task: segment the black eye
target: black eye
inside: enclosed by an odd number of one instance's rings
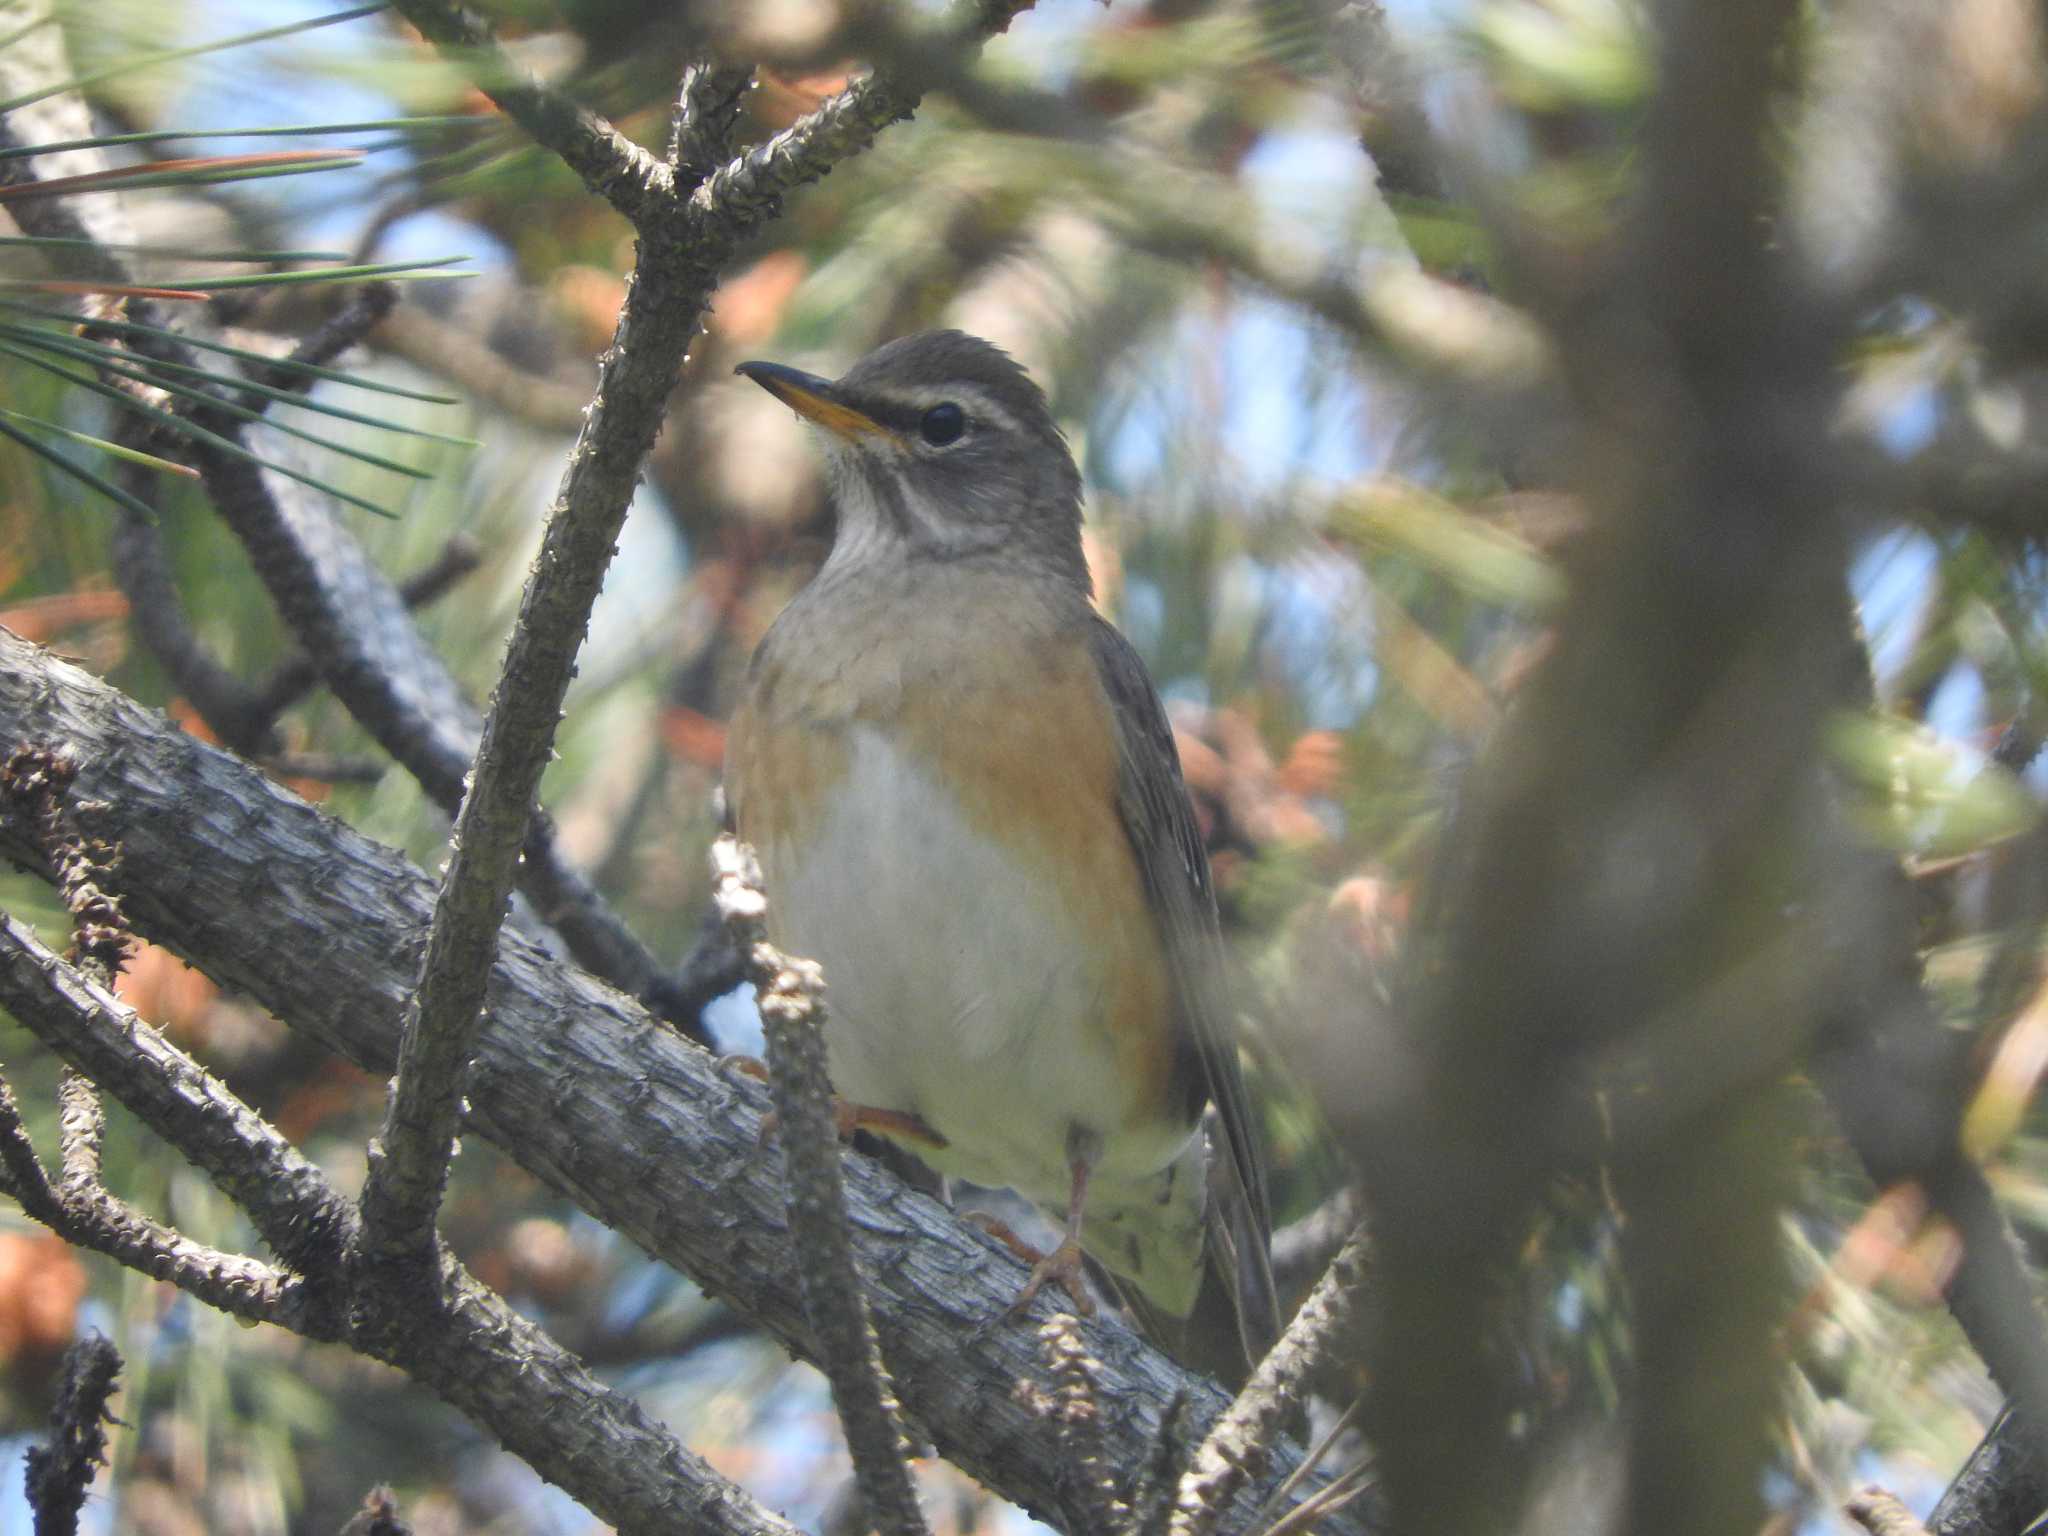
[[[965,430],[966,420],[962,407],[951,402],[943,402],[928,409],[920,423],[921,434],[926,442],[934,446],[944,446],[957,440]]]

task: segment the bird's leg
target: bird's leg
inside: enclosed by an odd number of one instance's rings
[[[1071,1183],[1062,1240],[1051,1252],[1039,1257],[1011,1309],[1014,1315],[1027,1307],[1047,1281],[1055,1280],[1068,1292],[1081,1316],[1093,1316],[1096,1307],[1088,1291],[1080,1239],[1090,1173],[1101,1152],[1101,1137],[1076,1124],[1068,1129],[1067,1146]]]
[[[856,1131],[867,1130],[915,1147],[942,1149],[948,1145],[946,1138],[913,1113],[851,1103],[835,1093],[830,1097],[836,1132],[841,1141],[850,1139]],[[769,1078],[768,1067],[759,1058],[743,1055],[729,1055],[720,1059],[722,1065],[764,1082]],[[779,1128],[779,1114],[771,1108],[762,1117],[758,1140],[763,1144],[774,1138]]]

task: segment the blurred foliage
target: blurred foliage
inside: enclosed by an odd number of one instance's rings
[[[545,790],[573,854],[666,959],[686,953],[700,923],[725,717],[753,642],[826,547],[817,469],[788,414],[727,375],[748,355],[832,369],[899,331],[948,322],[991,335],[1047,381],[1091,479],[1090,552],[1103,602],[1139,644],[1172,704],[1237,957],[1284,1220],[1305,1214],[1345,1180],[1289,1046],[1379,1003],[1460,771],[1542,653],[1578,514],[1519,449],[1403,368],[1417,356],[1505,384],[1547,366],[1528,330],[1482,301],[1490,284],[1598,253],[1630,181],[1633,124],[1654,81],[1642,19],[1623,0],[1492,0],[1396,32],[1462,107],[1468,151],[1542,233],[1544,249],[1496,251],[1471,207],[1375,180],[1359,144],[1368,94],[1321,6],[1259,0],[1045,0],[974,77],[1026,120],[992,127],[943,98],[793,203],[718,297],[601,605]],[[486,272],[465,294],[411,292],[358,371],[386,384],[465,397],[459,410],[386,395],[378,416],[484,446],[323,424],[427,476],[403,488],[375,467],[323,454],[320,478],[400,515],[345,519],[387,571],[417,571],[459,534],[483,550],[482,565],[417,619],[472,696],[485,697],[573,422],[531,410],[530,381],[586,394],[631,259],[622,224],[558,165],[500,128],[456,138],[390,134],[371,164],[299,186],[165,187],[126,200],[156,239],[348,242],[365,261],[454,238]],[[577,1530],[580,1519],[422,1393],[357,1358],[230,1322],[98,1259],[73,1259],[14,1217],[0,1225],[0,1406],[13,1433],[36,1422],[52,1353],[77,1322],[109,1330],[130,1361],[110,1497],[122,1530],[331,1531],[373,1481],[392,1482],[415,1529]],[[1972,898],[2039,835],[2039,773],[1985,763],[1988,740],[2011,721],[2037,736],[2048,650],[2039,555],[1971,532],[1873,526],[1858,575],[1881,703],[1834,734],[1859,828],[1913,861],[1930,903],[1930,980],[1995,1061],[1971,1125],[2029,1242],[2048,1247],[2048,1143],[2035,1110],[2041,1007],[1987,1013],[1979,983],[2003,945],[2039,980],[2040,918],[2003,930],[1974,920]],[[810,1527],[843,1495],[843,1454],[818,1381],[676,1278],[570,1211],[485,1145],[458,1160],[445,1226],[470,1266],[677,1423],[705,1455]],[[1940,1306],[1941,1235],[1816,1131],[1804,1201],[1786,1229],[1803,1292],[1789,1325],[1780,1504],[1799,1517],[1832,1511],[1853,1481],[1953,1466],[1997,1404]],[[817,0],[733,0],[729,8],[510,0],[490,8],[527,59],[657,144],[681,62],[708,43],[764,60],[743,131],[773,133],[860,68],[859,9]],[[477,99],[404,28],[380,17],[299,36],[289,50],[232,50],[106,76],[90,95],[106,129],[296,122],[308,93],[335,117],[480,110]],[[0,618],[202,729],[129,625],[107,548],[120,514],[45,460],[0,442]],[[125,993],[353,1189],[383,1090],[153,950],[130,967]],[[1522,1307],[1530,1433],[1613,1412],[1627,1390],[1629,1336],[1605,1190],[1564,1188],[1529,1243]],[[1912,447],[1958,419],[2006,432],[2019,382],[1932,302],[1872,316],[1857,358],[1859,430]],[[291,648],[237,547],[195,489],[166,481],[156,511],[188,617],[214,657],[252,678]],[[203,1243],[254,1242],[223,1199],[118,1114],[106,1150],[110,1183]],[[1377,329],[1313,314],[1270,267],[1146,225],[1147,198],[1221,208],[1286,271],[1333,272],[1378,296]],[[366,832],[437,868],[447,824],[401,771],[366,782],[290,781]],[[206,17],[127,3],[65,15],[79,72],[174,46]],[[0,406],[105,434],[111,408],[12,360],[0,364]],[[288,758],[364,760],[374,749],[336,704],[317,693],[282,718]],[[319,313],[317,299],[271,296],[214,305],[213,318],[283,347]],[[54,1066],[13,1028],[0,1054],[42,1145],[52,1142]],[[939,1531],[1014,1526],[1018,1517],[940,1468],[925,1475]],[[41,885],[9,876],[0,903],[57,933],[58,913]],[[489,362],[480,377],[424,336],[457,335]],[[726,1004],[716,1019],[743,1046],[746,1008]],[[254,3],[237,14],[254,29],[284,14]],[[111,151],[144,165],[166,145]]]

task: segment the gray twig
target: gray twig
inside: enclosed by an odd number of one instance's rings
[[[35,1536],[73,1536],[96,1470],[106,1464],[106,1424],[115,1421],[108,1405],[117,1384],[123,1362],[116,1348],[97,1331],[76,1340],[66,1352],[52,1414],[50,1442],[28,1450],[26,1492],[34,1514]]]
[[[851,85],[778,134],[709,175],[688,198],[691,223],[707,230],[753,227],[779,210],[781,197],[824,174],[834,164],[867,148],[883,128],[912,114],[928,81],[922,72],[908,66],[900,73],[878,70]],[[937,57],[961,57],[988,37],[1006,31],[1012,19],[1031,7],[1032,0],[956,0],[941,27],[950,42]]]
[[[352,290],[344,303],[294,346],[285,359],[285,363],[324,367],[361,342],[394,311],[398,300],[398,285],[388,282],[367,282]],[[297,369],[285,367],[257,370],[255,381],[281,389],[304,390],[312,388],[316,376]]]
[[[1337,1350],[1349,1345],[1356,1294],[1364,1282],[1368,1244],[1363,1227],[1354,1231],[1268,1355],[1259,1364],[1227,1412],[1212,1427],[1180,1482],[1168,1536],[1208,1536],[1246,1478],[1263,1464],[1303,1398],[1311,1375]]]
[[[748,965],[764,1026],[784,1159],[789,1223],[801,1255],[800,1272],[805,1305],[844,1429],[867,1521],[887,1536],[924,1536],[927,1529],[908,1467],[895,1399],[874,1333],[847,1226],[841,1160],[823,1039],[824,986],[817,963],[786,955],[768,942],[761,874],[752,850],[728,835],[713,845],[714,903]]]
[[[595,192],[636,223],[673,186],[669,168],[593,112],[535,79],[500,49],[485,22],[453,0],[396,0],[396,8],[423,34],[465,66],[479,87],[537,143],[553,152]]]
[[[678,97],[668,155],[678,193],[688,195],[732,153],[734,128],[746,92],[752,87],[753,68],[705,61],[692,64],[685,72]]]
[[[1875,1486],[1865,1486],[1854,1493],[1843,1506],[1844,1512],[1873,1536],[1928,1536],[1928,1530],[1894,1494]]]

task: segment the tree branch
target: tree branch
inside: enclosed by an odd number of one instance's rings
[[[678,96],[668,157],[678,194],[688,196],[732,153],[734,128],[746,92],[752,87],[754,72],[751,66],[732,66],[700,61],[686,69]]]
[[[432,882],[402,860],[80,671],[0,631],[0,743],[62,740],[80,763],[78,793],[106,802],[92,829],[122,846],[126,909],[134,927],[373,1072],[391,1069],[398,1018],[431,906]],[[469,1087],[470,1131],[488,1137],[544,1182],[760,1321],[800,1355],[814,1358],[776,1169],[757,1147],[762,1097],[624,998],[514,935],[504,936]],[[1057,1519],[1067,1470],[1056,1430],[1010,1398],[1012,1384],[1041,1370],[1030,1329],[1006,1321],[1020,1279],[1015,1261],[982,1234],[864,1159],[844,1165],[849,1220],[883,1348],[913,1426],[960,1466],[1023,1506]],[[1214,1385],[1184,1372],[1117,1322],[1107,1319],[1082,1325],[1100,1372],[1106,1454],[1119,1466],[1148,1462],[1166,1404],[1184,1392],[1191,1421],[1203,1424],[1227,1405]],[[1239,1530],[1300,1455],[1289,1445],[1235,1502],[1227,1527]],[[35,848],[0,825],[0,853],[36,862]],[[1349,1512],[1328,1522],[1330,1536],[1356,1536],[1364,1527]]]
[[[2033,1524],[2048,1501],[2048,1479],[2043,1478],[2038,1458],[2041,1436],[2009,1405],[2000,1415],[1954,1477],[1928,1518],[1927,1529],[1934,1536],[2016,1536]]]

